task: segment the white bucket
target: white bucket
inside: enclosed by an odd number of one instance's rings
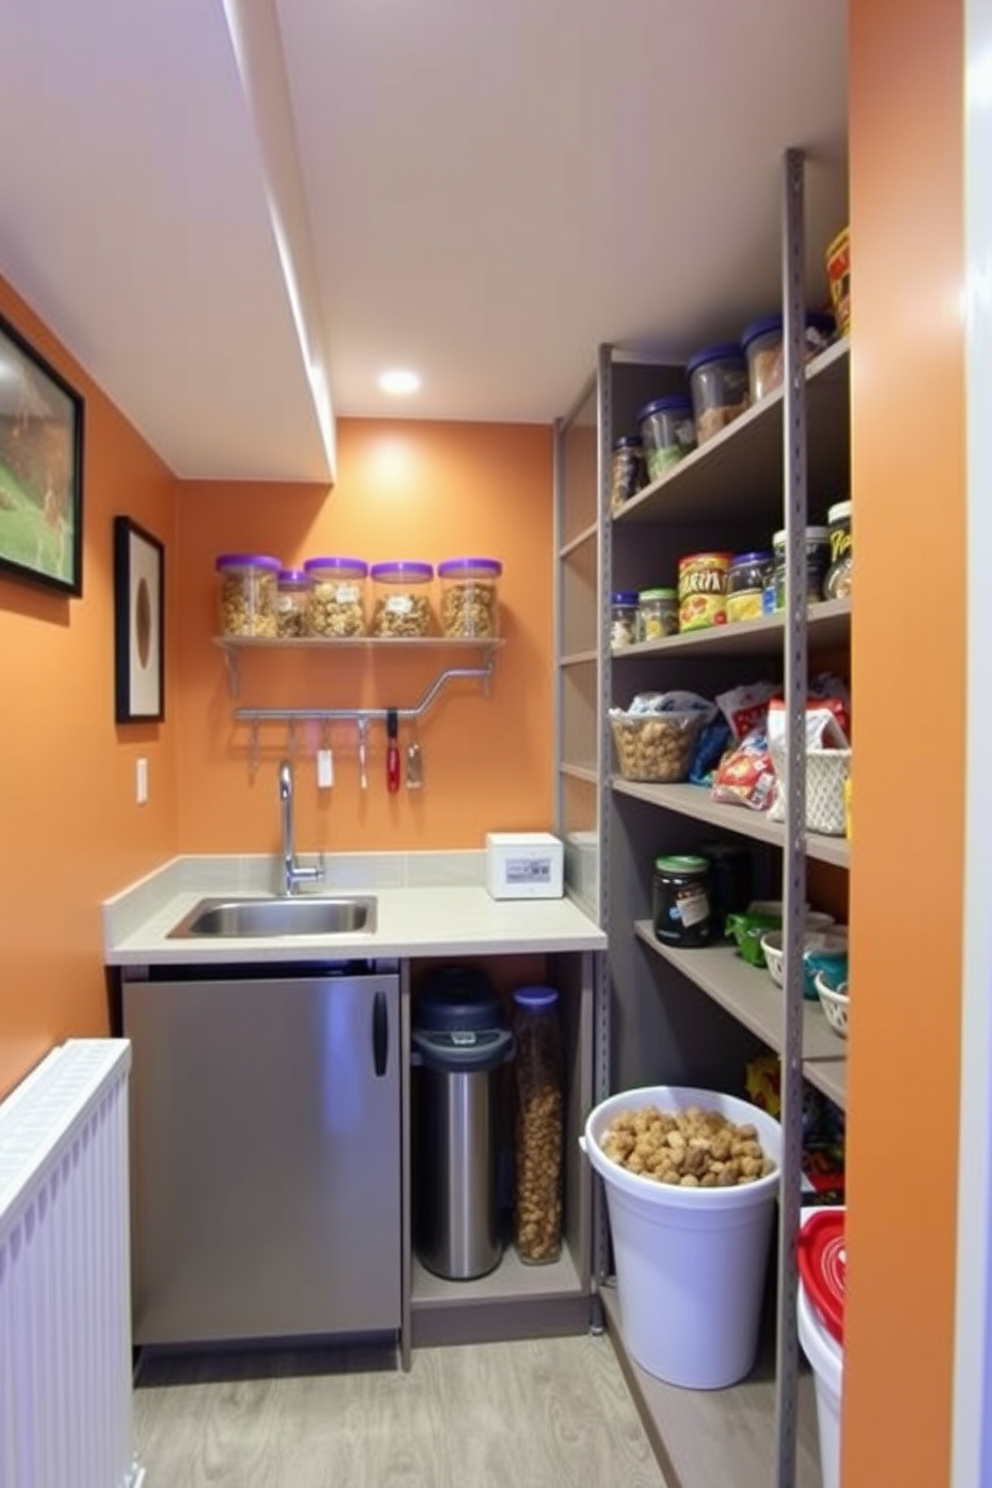
[[[618,1301],[624,1339],[633,1359],[650,1374],[671,1384],[698,1389],[723,1388],[745,1377],[753,1367],[757,1347],[766,1270],[779,1181],[778,1170],[753,1183],[726,1189],[693,1189],[664,1185],[627,1171],[602,1153],[598,1140],[617,1114],[652,1104],[669,1113],[694,1105],[717,1111],[734,1123],[753,1123],[766,1155],[781,1163],[781,1129],[777,1121],[745,1101],[711,1091],[684,1087],[648,1087],[619,1093],[596,1106],[587,1119],[582,1147],[605,1183],[615,1259]]]
[[[798,1334],[802,1347],[814,1371],[820,1450],[822,1488],[840,1488],[840,1443],[843,1353],[841,1347],[821,1323],[801,1283],[797,1303]]]

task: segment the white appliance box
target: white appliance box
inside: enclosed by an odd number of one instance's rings
[[[561,898],[563,894],[563,848],[561,840],[552,834],[544,832],[489,832],[486,837],[486,886],[493,899]]]

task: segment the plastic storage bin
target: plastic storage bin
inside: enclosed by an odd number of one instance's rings
[[[747,359],[750,403],[754,404],[782,385],[784,373],[784,320],[781,313],[775,313],[758,319],[750,324],[742,333],[742,345]],[[806,360],[811,359],[826,348],[834,331],[833,317],[809,311],[806,317]]]
[[[215,567],[219,577],[219,631],[222,636],[273,639],[278,635],[277,614],[278,577],[282,566],[278,559],[265,555],[239,554],[222,554],[215,559]]]
[[[781,1128],[766,1112],[740,1099],[697,1088],[656,1086],[632,1090],[609,1097],[589,1114],[581,1144],[591,1164],[604,1181],[613,1245],[621,1326],[631,1356],[647,1373],[674,1385],[698,1389],[718,1389],[739,1381],[752,1369],[757,1349],[766,1271],[779,1183]],[[693,1105],[718,1112],[734,1123],[754,1125],[765,1154],[776,1163],[776,1171],[740,1187],[682,1189],[626,1171],[601,1151],[600,1139],[616,1114],[649,1105],[673,1113]]]
[[[506,1024],[497,994],[481,968],[442,967],[429,975],[415,1003],[411,1036],[414,1069],[413,1210],[414,1242],[422,1264],[437,1275],[454,1280],[466,1280],[489,1273],[502,1258],[498,1176],[500,1151],[499,1070],[513,1053],[513,1037]]]
[[[468,557],[445,560],[438,564],[437,573],[440,584],[440,615],[442,633],[445,637],[488,640],[498,635],[498,586],[503,566],[497,559]]]
[[[304,566],[311,585],[308,607],[307,634],[314,637],[346,638],[363,636],[366,631],[365,613],[368,566],[362,559],[344,556],[321,556],[308,559]]]
[[[803,1211],[798,1250],[800,1281],[797,1303],[797,1320],[800,1343],[813,1369],[819,1433],[822,1488],[840,1488],[841,1413],[843,1374],[843,1321],[846,1269],[843,1209],[821,1208]]]
[[[434,575],[433,565],[426,562],[400,560],[373,564],[370,570],[374,596],[373,603],[372,634],[379,637],[412,638],[429,636],[431,629],[431,586]]]
[[[310,585],[306,572],[302,570],[284,569],[279,572],[277,584],[277,633],[280,638],[298,638],[306,635],[307,607]]]
[[[747,361],[738,343],[721,343],[703,349],[691,358],[687,366],[693,407],[697,444],[703,445],[744,412],[749,405]]]
[[[649,481],[655,481],[696,447],[696,432],[691,398],[687,395],[672,395],[659,398],[647,404],[637,416]]]
[[[514,1245],[521,1260],[529,1265],[556,1262],[561,1252],[562,1207],[562,1157],[563,1127],[561,1077],[561,1055],[557,989],[544,986],[526,986],[514,992],[513,1028],[516,1048],[516,1085]]]

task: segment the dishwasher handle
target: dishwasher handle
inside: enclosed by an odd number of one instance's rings
[[[386,994],[380,990],[374,994],[372,1025],[372,1038],[375,1075],[380,1078],[387,1074],[389,1037],[388,1014],[388,1006]]]

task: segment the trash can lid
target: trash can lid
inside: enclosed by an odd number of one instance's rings
[[[798,1240],[798,1270],[804,1287],[815,1310],[831,1337],[839,1344],[843,1344],[843,1323],[846,1280],[845,1214],[843,1210],[821,1210],[811,1215],[801,1229]]]
[[[507,1028],[494,1028],[478,1031],[433,1031],[414,1028],[411,1032],[412,1062],[427,1069],[445,1074],[454,1073],[489,1073],[512,1057],[514,1046],[513,1034]]]
[[[435,969],[427,978],[414,1003],[413,1028],[426,1031],[447,1032],[461,1031],[470,1032],[504,1028],[506,1024],[499,998],[485,972],[480,968],[452,966]]]

